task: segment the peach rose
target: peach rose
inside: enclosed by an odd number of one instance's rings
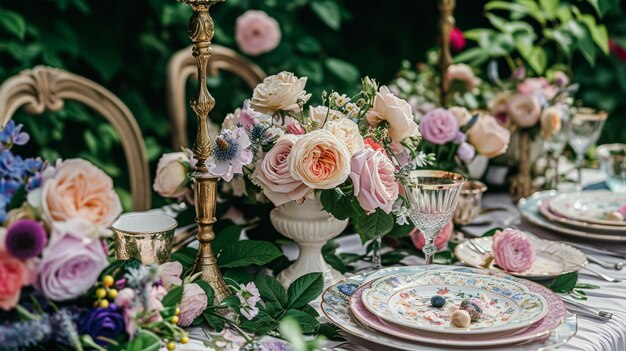
[[[64,161],[57,167],[55,176],[45,183],[43,191],[42,211],[46,219],[55,222],[67,221],[79,217],[87,220],[95,225],[108,228],[112,223],[122,212],[121,202],[113,187],[112,179],[101,170],[89,162],[81,159],[70,159]]]
[[[528,128],[534,126],[539,120],[541,112],[541,106],[536,96],[524,94],[516,94],[510,99],[508,107],[509,115],[515,124],[522,128]]]
[[[298,102],[300,100],[304,102],[310,100],[311,94],[307,94],[304,89],[307,81],[307,77],[299,78],[292,73],[283,71],[283,72],[265,78],[262,83],[258,84],[254,90],[251,102],[253,108],[258,112],[272,114],[279,110],[286,111],[293,111],[299,109]]]
[[[15,308],[19,300],[22,286],[26,283],[29,273],[23,262],[13,257],[6,251],[2,250],[0,253],[0,309],[7,311]]]
[[[369,124],[375,127],[384,121],[389,122],[388,133],[392,141],[392,146],[398,151],[401,147],[401,143],[405,138],[419,135],[418,125],[414,122],[413,118],[412,109],[408,102],[393,95],[386,86],[382,86],[376,94],[372,108],[367,112],[366,117]]]
[[[460,128],[466,125],[471,120],[472,116],[472,115],[466,108],[462,107],[452,107],[447,110],[456,118],[459,129]]]
[[[264,11],[254,10],[249,10],[236,19],[235,38],[240,49],[246,54],[256,56],[270,51],[274,49],[279,45],[281,38],[281,32],[278,22],[273,18],[267,15]]]
[[[397,199],[399,194],[399,186],[395,176],[395,167],[389,158],[379,151],[375,151],[370,148],[366,148],[354,155],[351,161],[351,170],[350,174],[354,187],[354,194],[362,208],[369,214],[374,212],[378,207],[386,213],[390,213],[393,205]]]
[[[293,146],[289,155],[288,161],[291,175],[294,179],[299,180],[309,187],[315,189],[331,189],[341,184],[347,179],[350,172],[350,160],[351,156],[349,151],[345,144],[338,139],[331,133],[325,130],[316,130],[301,137]]]
[[[360,151],[364,148],[364,143],[363,138],[360,133],[358,125],[350,119],[343,118],[343,119],[334,120],[325,124],[324,129],[329,131],[346,145],[351,155],[353,155]]]
[[[297,136],[288,134],[281,137],[269,151],[258,161],[253,176],[263,188],[263,193],[273,202],[276,207],[291,201],[300,201],[307,197],[313,191],[301,181],[293,178],[290,172],[290,166],[289,155],[293,146],[298,139]]]
[[[174,153],[165,153],[159,160],[156,175],[153,186],[153,189],[163,197],[172,198],[181,198],[189,194],[192,191],[188,185],[190,165],[189,157],[183,152],[176,152]]]
[[[467,137],[470,144],[474,146],[477,152],[482,155],[492,158],[506,152],[510,141],[510,131],[498,124],[494,117],[488,115],[484,115],[479,117],[473,126],[467,131]]]
[[[471,91],[480,83],[480,79],[476,77],[471,67],[465,64],[453,64],[448,67],[445,84],[448,89],[451,86],[453,82],[457,81],[463,83],[467,91]]]
[[[561,117],[562,111],[558,107],[552,106],[544,110],[541,116],[540,122],[542,139],[546,140],[550,140],[560,131],[562,126]]]

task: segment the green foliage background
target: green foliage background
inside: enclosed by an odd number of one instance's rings
[[[63,68],[91,79],[107,87],[128,105],[142,129],[153,171],[160,154],[171,149],[171,136],[166,107],[165,67],[172,54],[190,44],[186,30],[191,8],[172,0],[103,1],[83,0],[40,0],[16,1],[0,0],[0,82],[24,69],[40,64]],[[391,80],[405,58],[414,62],[425,59],[426,50],[437,44],[437,1],[394,2],[333,0],[228,0],[211,9],[217,26],[214,42],[238,50],[234,37],[235,19],[248,9],[261,9],[278,20],[283,36],[280,46],[267,54],[250,58],[271,75],[285,69],[309,77],[308,89],[316,96],[324,89],[334,89],[346,92],[356,88],[359,76],[370,75],[384,82]],[[96,114],[78,105],[68,103],[62,111],[34,118],[19,113],[16,118],[34,138],[24,154],[42,154],[46,159],[81,157],[91,160],[113,176],[126,205],[129,201],[124,157],[116,133]],[[581,97],[587,104],[609,110],[611,115],[601,142],[626,141],[623,118],[626,113],[626,63],[613,56],[599,57],[593,69],[582,57],[574,55],[575,78],[582,83]],[[222,75],[210,80],[210,90],[218,102],[212,118],[218,122],[250,95],[250,89],[229,75]],[[485,0],[459,0],[455,14],[458,27],[464,30],[490,25],[482,13]],[[626,48],[626,23],[623,10],[618,5],[604,18],[610,37]]]

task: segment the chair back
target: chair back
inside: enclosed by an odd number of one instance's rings
[[[25,70],[3,82],[0,88],[0,125],[5,126],[19,107],[24,107],[29,114],[40,115],[46,110],[57,111],[63,108],[65,99],[79,102],[94,110],[101,115],[112,125],[119,135],[126,158],[130,180],[133,210],[138,211],[148,210],[151,206],[151,184],[147,156],[141,132],[131,112],[123,102],[109,91],[100,85],[88,79],[63,70],[44,66],[38,66],[32,69]]]
[[[197,79],[197,68],[195,59],[192,55],[192,46],[188,46],[174,54],[168,63],[167,72],[167,92],[168,110],[172,125],[172,147],[176,150],[182,146],[186,147],[188,143],[187,134],[187,104],[185,90],[187,80],[192,76]],[[228,71],[244,80],[252,89],[266,77],[265,72],[255,64],[228,48],[217,45],[211,46],[213,52],[207,66],[207,74],[211,76],[217,75],[220,70]]]

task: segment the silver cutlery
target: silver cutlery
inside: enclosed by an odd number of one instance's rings
[[[568,305],[575,308],[576,312],[604,321],[608,320],[612,318],[612,313],[606,312],[584,304],[578,301],[572,300],[571,298],[561,295],[562,300]]]
[[[621,253],[616,252],[606,249],[599,247],[594,246],[587,244],[576,243],[564,241],[562,241],[562,243],[579,248],[579,249],[584,250],[591,252],[603,254],[610,256],[626,259],[626,255]]]
[[[603,267],[608,269],[621,270],[623,269],[623,263],[621,262],[616,263],[608,262],[592,256],[587,255],[587,259],[591,262],[595,263]]]
[[[623,282],[621,281],[623,280],[612,277],[611,277],[600,272],[590,268],[587,266],[578,266],[582,269],[586,270],[592,273],[598,277],[608,282],[618,283]]]

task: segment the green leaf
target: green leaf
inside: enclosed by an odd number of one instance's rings
[[[502,228],[497,227],[499,228],[494,228],[484,233],[481,237],[492,237],[498,231],[502,231]]]
[[[193,264],[198,250],[194,248],[188,247],[183,247],[172,254],[172,261],[177,261],[181,263],[183,267],[183,271],[189,269]]]
[[[265,241],[244,240],[242,241],[235,242],[224,248],[218,257],[218,263],[221,268],[238,267],[242,267],[252,265],[262,265],[266,264],[282,255],[282,252],[272,243]]]
[[[344,220],[352,217],[356,217],[359,213],[355,206],[359,206],[354,203],[354,196],[351,196],[345,193],[339,188],[322,190],[320,200],[324,209],[330,213],[336,218],[340,220]]]
[[[25,36],[26,32],[26,24],[23,16],[16,12],[4,8],[0,10],[0,27],[4,28],[7,32],[12,34],[21,40],[23,40]]]
[[[478,42],[482,38],[487,37],[495,33],[492,29],[476,28],[478,29],[473,29],[465,31],[463,33],[466,39],[472,40]]]
[[[242,229],[241,226],[236,225],[232,225],[227,227],[216,235],[215,239],[211,242],[214,252],[218,253],[225,248],[238,242],[240,238]]]
[[[547,55],[545,50],[541,47],[535,46],[531,43],[526,42],[522,40],[516,41],[516,46],[518,50],[524,59],[529,65],[533,71],[539,75],[543,74],[547,66]]]
[[[458,56],[457,54],[454,58],[454,62],[457,63],[463,63],[475,60],[482,59],[488,59],[488,56],[486,52],[482,48],[476,47],[477,48],[472,48],[462,51]]]
[[[609,50],[608,45],[608,41],[609,39],[607,30],[604,25],[598,25],[594,17],[590,15],[580,15],[579,19],[588,29],[591,34],[592,39],[601,50],[604,54],[608,54]]]
[[[573,290],[576,284],[578,277],[578,272],[572,272],[560,276],[553,281],[549,288],[557,293],[568,293]]]
[[[556,14],[559,4],[559,0],[539,0],[540,5],[541,9],[546,16],[547,19],[551,19],[555,18]]]
[[[339,78],[348,83],[354,83],[358,81],[360,77],[360,74],[357,68],[352,64],[342,60],[334,58],[327,58],[325,61],[325,65],[329,71]]]
[[[255,284],[261,296],[263,301],[268,302],[276,302],[283,308],[287,305],[288,301],[287,293],[282,285],[273,277],[266,275],[259,275],[255,280]]]
[[[138,334],[134,336],[132,340],[127,343],[124,348],[125,351],[158,351],[161,346],[161,342],[160,338],[151,332],[146,330],[140,330]]]
[[[304,275],[295,280],[288,288],[288,300],[287,309],[292,308],[300,308],[306,305],[318,297],[322,292],[324,284],[322,273],[318,272],[312,272]]]
[[[209,283],[201,279],[197,279],[194,283],[201,287],[204,291],[207,297],[207,299],[209,306],[212,306],[214,302],[213,303],[215,295],[213,290]]]
[[[275,319],[270,316],[266,310],[261,307],[259,309],[259,313],[254,319],[250,321],[244,319],[241,323],[241,327],[258,335],[264,335],[278,327],[278,323]]]
[[[291,309],[285,313],[284,318],[292,318],[297,321],[300,326],[302,330],[302,333],[306,334],[313,333],[319,323],[315,317],[305,312],[299,310]]]
[[[345,340],[341,335],[339,331],[340,329],[335,325],[331,323],[320,323],[317,327],[316,334],[325,336],[328,339],[334,341],[341,341]]]
[[[182,286],[177,286],[171,289],[165,296],[162,301],[163,306],[166,307],[174,307],[179,304],[182,298],[183,292],[183,286],[181,285]]]
[[[311,3],[311,7],[312,11],[316,14],[319,19],[329,27],[335,30],[339,30],[341,25],[341,12],[339,7],[335,1],[329,0],[323,0],[321,1],[315,1]]]
[[[5,210],[7,212],[13,209],[20,207],[26,201],[26,197],[25,184],[19,187],[13,195],[8,205]]]
[[[378,208],[374,213],[367,215],[363,215],[360,217],[355,225],[357,231],[363,243],[379,237],[381,237],[389,233],[393,228],[395,222],[392,214],[388,214]]]
[[[213,314],[209,311],[208,310],[204,312],[203,312],[202,316],[209,326],[213,329],[215,329],[215,331],[220,332],[224,329],[225,325],[225,323],[224,319],[217,316]]]
[[[319,53],[322,49],[322,47],[318,40],[313,37],[309,36],[306,36],[299,39],[296,44],[296,48],[303,53],[308,54],[314,54]]]
[[[320,61],[311,59],[300,59],[296,67],[296,70],[300,76],[306,76],[312,82],[318,83],[322,83],[324,75],[323,67]]]

